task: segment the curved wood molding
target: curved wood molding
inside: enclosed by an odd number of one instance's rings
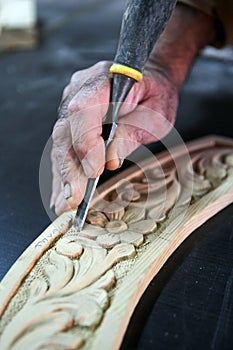
[[[128,324],[135,307],[147,286],[176,248],[198,227],[223,208],[233,202],[233,140],[212,136],[187,144],[188,154],[185,147],[178,147],[147,160],[139,166],[132,167],[106,183],[99,189],[100,195],[94,201],[88,215],[88,222],[81,233],[76,232],[72,224],[74,212],[65,213],[53,222],[29,247],[16,262],[0,284],[0,329],[1,333],[0,344],[1,349],[15,350],[24,349],[119,349]]]

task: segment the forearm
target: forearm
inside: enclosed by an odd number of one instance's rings
[[[175,9],[171,18],[165,30],[159,39],[154,48],[147,64],[148,68],[157,70],[161,69],[162,72],[166,72],[168,76],[179,89],[181,86],[194,59],[198,53],[205,45],[210,44],[215,41],[216,36],[215,19],[212,17],[205,14],[198,10],[182,4],[178,4]]]

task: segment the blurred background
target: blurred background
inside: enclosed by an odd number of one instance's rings
[[[39,167],[42,153],[56,119],[57,109],[63,89],[75,71],[92,65],[100,60],[112,60],[115,52],[125,0],[37,0],[0,0],[0,161],[0,278],[2,278],[9,268],[30,243],[51,223],[41,200],[39,186]],[[233,299],[231,298],[233,277],[233,206],[229,206],[200,228],[179,248],[152,282],[141,301],[134,315],[121,349],[197,349],[232,349]],[[177,118],[176,127],[182,138],[186,141],[206,135],[215,134],[233,137],[233,51],[231,46],[222,50],[208,48],[203,51],[193,66],[182,91]],[[163,146],[157,143],[153,149],[158,150]],[[48,165],[48,178],[50,182],[50,170]]]

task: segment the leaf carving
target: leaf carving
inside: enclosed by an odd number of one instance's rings
[[[78,257],[82,254],[83,250],[83,248],[76,240],[72,241],[69,237],[65,237],[65,238],[60,239],[56,245],[56,251],[60,254],[68,257],[71,259],[77,258]]]
[[[69,282],[72,278],[74,273],[74,266],[71,260],[68,258],[64,256],[60,255],[55,251],[51,251],[49,258],[49,260],[50,264],[46,265],[44,269],[47,276],[49,276],[49,287],[48,292],[43,295],[47,297],[46,298],[55,294],[55,293],[65,287]],[[59,274],[60,278],[56,278]]]
[[[194,150],[191,155],[191,162],[182,165],[182,157],[177,157],[176,162],[169,157],[164,163],[149,164],[145,171],[131,177],[129,181],[122,181],[102,196],[104,200],[96,203],[95,208],[103,208],[99,211],[91,209],[88,216],[88,222],[81,233],[77,233],[74,227],[70,228],[63,237],[52,243],[42,258],[39,266],[35,265],[31,278],[21,285],[29,298],[22,307],[4,328],[1,340],[1,348],[8,350],[28,349],[32,350],[47,349],[80,349],[94,333],[97,327],[103,324],[118,290],[118,277],[119,271],[126,263],[128,271],[146,250],[157,239],[159,249],[169,241],[172,230],[179,230],[180,223],[183,216],[183,208],[191,202],[194,206],[200,197],[204,196],[215,189],[232,172],[233,160],[232,148],[220,146],[216,146],[208,150]],[[143,245],[144,235],[149,235]],[[156,233],[158,227],[162,229]],[[109,205],[105,204],[109,199]]]
[[[50,346],[50,339],[55,339],[56,335],[76,325],[93,329],[98,325],[103,316],[103,312],[109,304],[109,299],[106,291],[114,282],[114,275],[112,271],[106,274],[95,284],[91,284],[80,291],[79,286],[72,284],[72,270],[70,264],[74,263],[67,258],[52,251],[50,255],[50,265],[45,268],[49,281],[50,290],[47,293],[47,283],[42,279],[36,279],[31,285],[32,292],[31,293],[32,298],[30,300],[6,328],[1,341],[4,345],[4,349],[16,349],[30,345],[30,349],[38,349],[44,347]],[[79,335],[73,346],[79,347],[85,340]],[[59,264],[63,269],[64,276],[56,271]],[[41,338],[34,342],[35,332],[39,336],[41,333]],[[71,286],[68,294],[68,288],[70,282]],[[65,338],[61,334],[61,339]]]

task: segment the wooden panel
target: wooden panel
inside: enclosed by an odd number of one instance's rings
[[[0,284],[0,311],[1,349],[45,348],[64,349],[118,349],[121,343],[131,316],[141,296],[151,280],[178,246],[198,227],[233,201],[233,140],[213,136],[187,144],[189,154],[184,147],[176,148],[145,161],[138,167],[133,167],[107,182],[99,190],[100,196],[95,198],[88,216],[88,222],[81,233],[76,232],[72,224],[74,212],[65,213],[52,223],[20,257]]]

